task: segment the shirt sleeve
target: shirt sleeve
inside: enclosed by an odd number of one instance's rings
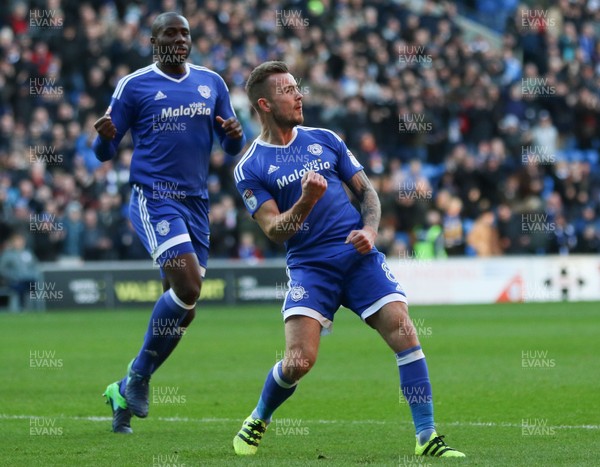
[[[135,118],[136,110],[135,96],[133,95],[132,86],[124,86],[120,93],[119,84],[111,100],[111,104],[109,108],[111,117],[117,129],[117,137],[114,139],[120,141],[132,125]]]
[[[249,213],[253,216],[260,207],[265,202],[273,198],[269,192],[264,188],[259,179],[252,174],[248,169],[240,169],[240,176],[236,175],[236,187],[242,198],[245,206]]]
[[[334,136],[337,149],[338,163],[338,171],[343,182],[347,183],[356,173],[365,169],[358,161],[346,145],[337,135],[332,135]]]
[[[115,156],[119,143],[130,128],[134,119],[135,111],[135,107],[130,89],[124,81],[127,77],[120,80],[113,94],[110,104],[104,115],[110,115],[111,119],[117,130],[115,138],[111,140],[104,140],[98,135],[95,139],[92,146],[97,158],[102,161],[107,161]]]
[[[219,116],[226,120],[232,117],[237,117],[231,103],[228,87],[227,86],[221,77],[217,77],[216,84],[218,90],[217,94],[217,98],[215,106],[215,113],[213,120],[214,129],[219,139],[221,146],[227,154],[236,155],[242,150],[246,142],[246,138],[244,133],[240,139],[231,139],[227,137],[220,124],[217,122],[216,117]]]

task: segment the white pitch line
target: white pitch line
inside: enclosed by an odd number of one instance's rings
[[[28,415],[22,415],[0,414],[0,419],[15,420],[21,419],[44,418],[58,418],[70,420],[97,422],[107,422],[112,420],[112,417],[96,416],[68,416],[64,415],[52,416]],[[317,420],[303,419],[302,422],[317,424],[368,424],[373,425],[400,424],[411,424],[411,422],[398,420],[399,421],[369,420],[355,420],[351,421],[341,420]],[[189,423],[230,423],[239,422],[241,419],[215,418],[199,418],[177,417],[157,417],[153,419],[164,422]],[[442,426],[464,426],[487,427],[514,428],[521,428],[525,425],[505,422],[466,422],[456,421],[443,423]],[[600,425],[595,425],[587,424],[585,425],[567,425],[545,426],[545,428],[552,429],[577,430],[600,430]]]

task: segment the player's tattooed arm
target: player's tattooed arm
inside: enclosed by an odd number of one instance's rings
[[[347,184],[350,189],[359,201],[361,209],[361,214],[364,226],[361,230],[357,230],[351,231],[346,240],[346,243],[352,243],[357,250],[362,254],[366,254],[373,249],[378,230],[381,214],[381,205],[377,194],[364,171],[361,170],[352,177]]]
[[[273,200],[266,201],[254,214],[255,219],[270,240],[277,243],[282,243],[286,241],[298,232],[308,230],[310,226],[305,221],[314,206],[324,194],[327,188],[327,182],[325,178],[316,172],[310,171],[302,177],[302,194],[296,203],[289,209],[281,214],[278,207]]]
[[[364,171],[361,170],[352,177],[348,183],[348,186],[359,201],[361,208],[361,213],[365,227],[371,227],[376,233],[379,227],[381,211],[381,205],[377,194]]]

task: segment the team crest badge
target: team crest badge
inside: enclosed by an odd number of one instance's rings
[[[317,156],[321,155],[323,152],[322,146],[319,144],[315,143],[308,146],[307,149],[312,155]]]
[[[156,229],[158,233],[162,236],[163,236],[167,235],[170,231],[170,224],[167,220],[162,220],[156,225]]]
[[[211,94],[211,91],[209,87],[205,85],[199,85],[198,87],[198,91],[202,97],[206,99],[210,98]]]
[[[289,294],[290,298],[295,302],[297,302],[305,298],[308,298],[308,294],[304,288],[305,287],[299,286],[295,286],[290,289]]]

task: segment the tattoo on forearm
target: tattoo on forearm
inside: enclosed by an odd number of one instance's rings
[[[364,225],[372,227],[376,231],[378,230],[380,219],[380,203],[377,194],[373,188],[369,187],[365,192],[361,204],[361,213]]]
[[[359,172],[351,179],[351,183],[349,185],[352,191],[357,197],[360,203],[361,209],[361,215],[365,226],[371,226],[376,232],[378,229],[380,220],[381,210],[380,202],[377,194],[366,175],[364,172]]]

